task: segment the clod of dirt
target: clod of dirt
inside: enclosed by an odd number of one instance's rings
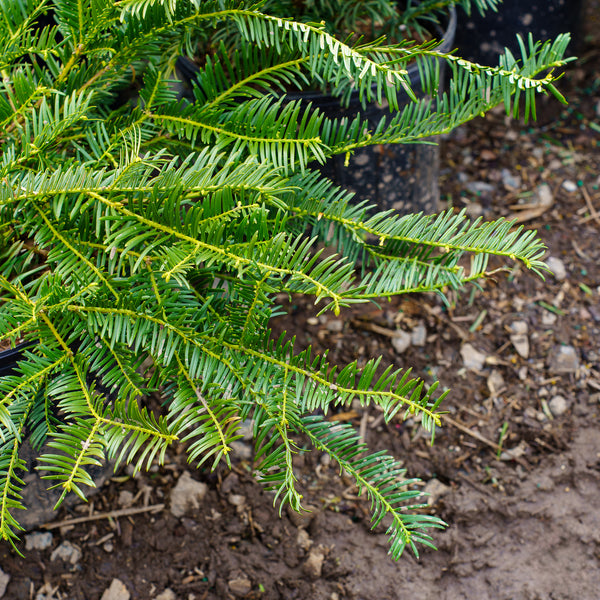
[[[230,591],[234,596],[239,597],[243,597],[250,593],[252,589],[252,584],[250,580],[244,577],[228,580],[228,586]]]
[[[175,517],[179,518],[183,516],[189,508],[199,509],[199,503],[205,496],[208,489],[206,485],[193,479],[188,471],[184,471],[178,480],[170,495],[170,511]]]
[[[131,596],[129,592],[123,582],[116,578],[112,580],[110,587],[105,590],[100,600],[129,600]]]
[[[321,577],[323,564],[325,556],[321,548],[312,549],[302,568],[303,572],[310,578],[315,580]]]
[[[464,366],[469,369],[476,371],[481,371],[485,365],[486,355],[478,351],[474,346],[469,343],[465,343],[460,350],[461,355],[463,359]]]
[[[0,599],[4,596],[7,586],[10,580],[10,575],[6,573],[0,568]]]
[[[25,538],[26,550],[38,550],[42,551],[48,548],[52,545],[53,535],[49,532],[36,532],[26,535]]]
[[[428,505],[432,505],[436,504],[439,499],[444,496],[448,494],[452,489],[451,487],[444,484],[437,479],[433,478],[427,482],[423,490],[424,494],[430,494],[425,497],[425,501]]]
[[[232,472],[224,479],[221,485],[220,490],[223,494],[229,494],[235,489],[239,486],[239,478],[237,474]]]
[[[52,553],[50,559],[51,561],[55,561],[58,558],[73,565],[77,564],[81,558],[82,554],[80,549],[76,546],[68,541],[63,541]]]
[[[129,507],[133,504],[134,494],[130,491],[126,490],[122,490],[119,494],[118,501],[119,506],[124,508]]]
[[[297,537],[297,543],[299,547],[305,551],[308,551],[311,547],[313,543],[308,534],[306,530],[299,527]]]
[[[549,369],[552,374],[563,374],[574,373],[579,367],[579,358],[576,349],[572,346],[566,345],[555,347],[549,357]]]
[[[563,280],[567,277],[567,273],[566,268],[563,261],[559,258],[553,256],[549,256],[545,261],[548,267],[553,274],[557,280]]]

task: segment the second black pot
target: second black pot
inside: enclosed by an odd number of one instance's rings
[[[456,32],[456,43],[459,55],[464,58],[482,64],[494,66],[498,63],[498,58],[507,46],[516,57],[521,57],[516,35],[520,34],[526,41],[530,32],[535,41],[544,41],[556,38],[559,34],[569,32],[573,34],[573,39],[577,42],[579,29],[581,25],[581,14],[582,0],[503,0],[497,12],[487,11],[483,17],[474,9],[469,19],[461,15]]]

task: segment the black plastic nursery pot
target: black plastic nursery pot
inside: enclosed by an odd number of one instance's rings
[[[427,214],[435,213],[439,207],[439,146],[434,143],[374,145],[358,150],[349,157],[338,155],[328,160],[326,164],[318,167],[323,174],[345,189],[354,192],[356,201],[368,200],[380,210],[394,209],[403,214],[423,212]],[[351,120],[359,113],[366,117],[370,126],[374,128],[384,115],[387,122],[395,115],[386,104],[371,103],[363,108],[358,91],[353,91],[347,107],[341,107],[340,99],[317,92],[305,92],[287,95],[291,100],[300,99],[320,109],[326,117],[335,118],[346,117]],[[437,33],[442,40],[439,51],[448,52],[453,49],[457,21],[456,10],[451,7],[445,27],[440,27]],[[417,97],[425,97],[421,84],[420,74],[416,63],[411,63],[407,69],[412,87]],[[406,93],[398,94],[400,108],[412,101]],[[440,89],[443,89],[444,61],[440,61]]]
[[[0,352],[0,377],[7,376],[13,374],[17,364],[17,362],[23,358],[23,352],[28,345],[28,344],[23,343],[12,349],[10,349]]]
[[[483,17],[474,9],[471,16],[459,19],[456,32],[456,44],[459,56],[472,61],[493,66],[497,64],[499,55],[503,53],[506,46],[517,57],[521,56],[516,36],[520,34],[525,40],[531,32],[534,41],[544,41],[555,38],[562,33],[571,32],[577,46],[578,33],[581,23],[582,0],[503,0],[497,12],[489,11]]]

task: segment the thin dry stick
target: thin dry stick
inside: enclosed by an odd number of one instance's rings
[[[104,513],[98,513],[81,517],[69,519],[55,523],[50,523],[42,525],[42,528],[48,530],[82,523],[97,520],[122,517],[148,512],[158,512],[164,509],[165,504],[158,504],[150,506],[137,508],[127,508],[111,511]]]
[[[448,423],[461,431],[483,443],[489,446],[497,452],[499,448],[497,444],[491,441],[483,436],[477,432],[470,429],[464,425],[454,420],[446,415],[443,416],[443,421]]]
[[[588,209],[590,213],[589,217],[581,220],[586,221],[592,219],[597,223],[600,224],[600,216],[593,205],[591,198],[585,186],[581,186],[581,191],[585,201]]]

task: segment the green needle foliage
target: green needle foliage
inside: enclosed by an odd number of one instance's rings
[[[85,498],[85,487],[94,485],[87,468],[112,460],[142,469],[164,459],[166,449],[175,441],[185,442],[190,462],[213,466],[228,459],[242,421],[253,419],[256,477],[283,502],[302,508],[291,461],[301,438],[330,455],[370,498],[374,526],[389,515],[390,554],[397,559],[406,547],[433,546],[427,530],[445,526],[441,520],[420,512],[412,482],[391,455],[369,452],[352,428],[323,417],[332,409],[353,402],[381,407],[386,419],[416,414],[431,435],[441,422],[439,407],[445,393],[375,359],[360,369],[355,362],[340,369],[308,350],[296,352],[293,341],[271,339],[269,325],[280,293],[312,296],[321,313],[405,293],[457,289],[488,274],[488,258],[499,256],[540,272],[544,247],[536,236],[506,222],[470,222],[464,214],[397,216],[393,211],[374,214],[310,166],[370,144],[416,142],[450,130],[503,102],[508,112],[533,115],[535,94],[560,94],[553,85],[555,70],[565,64],[566,35],[544,45],[524,40],[519,60],[506,52],[497,67],[484,67],[438,51],[436,43],[333,35],[397,9],[382,0],[305,2],[312,12],[288,19],[284,3],[237,0],[0,0],[0,75],[0,342],[29,342],[14,374],[0,378],[0,535],[15,544],[24,464],[17,453],[26,436],[39,452],[42,472],[52,485]],[[335,120],[284,94],[316,85],[343,98],[356,89],[365,103],[386,100],[395,113],[374,127],[361,117]],[[192,102],[181,98],[172,71],[181,54],[195,56],[200,66]],[[434,10],[451,2],[409,2],[399,19],[436,16]],[[417,60],[428,97],[418,99],[406,75],[406,65]],[[164,415],[157,417],[144,407],[144,395],[160,388],[165,400]],[[322,23],[318,15],[341,15],[341,5],[353,7],[351,23]],[[446,62],[451,75],[448,91],[437,97],[440,58]],[[477,9],[493,8],[497,2],[478,0]],[[324,244],[334,245],[336,254],[323,252]]]

